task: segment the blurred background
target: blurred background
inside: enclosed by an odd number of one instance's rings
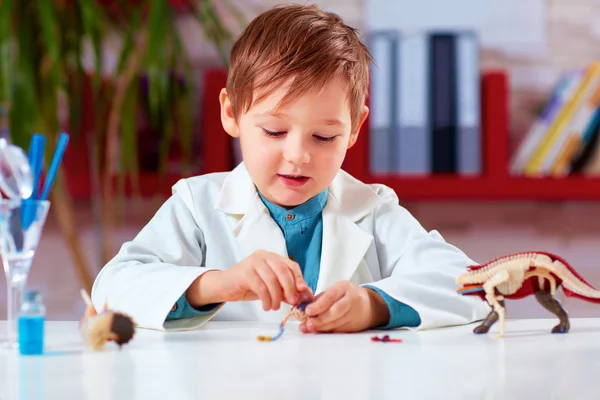
[[[420,0],[321,0],[314,3],[343,17],[348,24],[358,28],[375,59],[369,105],[372,111],[356,146],[351,149],[343,168],[365,182],[381,182],[395,189],[402,203],[428,230],[436,230],[479,263],[516,251],[543,250],[563,255],[593,286],[600,287],[600,174],[597,146],[600,94],[600,3],[595,0]],[[47,2],[28,0],[1,0],[0,5],[0,134],[27,150],[33,132],[47,136],[46,169],[60,131],[72,135],[51,197],[52,206],[27,285],[41,289],[51,320],[78,320],[84,308],[78,290],[89,287],[104,264],[143,227],[170,193],[170,188],[179,178],[233,168],[239,160],[237,145],[221,129],[217,96],[226,79],[229,47],[246,24],[261,11],[283,2],[251,0],[55,0]],[[509,318],[553,317],[530,299],[507,303]],[[600,316],[600,307],[559,296],[572,316]],[[5,295],[0,296],[0,319],[6,316]],[[1,277],[0,294],[7,286]]]

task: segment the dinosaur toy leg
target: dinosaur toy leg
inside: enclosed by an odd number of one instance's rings
[[[473,332],[476,334],[483,334],[487,333],[492,326],[499,320],[499,316],[496,310],[492,309],[481,324],[475,328],[474,328]],[[504,301],[497,301],[503,309],[504,307]]]
[[[500,331],[500,336],[504,335],[505,325],[505,310],[503,303],[499,303],[505,298],[497,295],[497,286],[508,282],[510,278],[509,273],[505,270],[492,276],[489,280],[484,283],[483,287],[486,294],[485,298],[490,305],[497,314],[500,321],[501,326]]]
[[[570,326],[568,315],[558,300],[552,296],[551,292],[546,291],[541,289],[538,289],[535,294],[537,300],[544,308],[552,313],[558,317],[560,322],[552,329],[552,333],[568,333]]]
[[[550,283],[550,291],[552,296],[555,296],[556,292],[557,285],[556,280],[552,274],[540,268],[534,268],[534,269],[525,273],[525,280],[531,277],[537,276],[539,281],[539,285],[541,288],[545,288],[545,279]]]

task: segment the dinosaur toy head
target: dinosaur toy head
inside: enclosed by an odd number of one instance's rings
[[[462,286],[456,292],[463,295],[477,295],[482,296],[484,290],[483,285],[486,281],[486,277],[482,274],[476,271],[482,267],[478,266],[470,266],[467,271],[459,275],[456,279],[456,283]]]
[[[483,284],[486,280],[486,276],[476,271],[482,267],[478,267],[480,266],[475,267],[471,265],[468,270],[459,275],[456,279],[456,283],[460,285],[464,285]]]

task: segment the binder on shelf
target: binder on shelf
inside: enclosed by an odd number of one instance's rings
[[[479,175],[482,171],[481,147],[480,98],[481,94],[480,83],[479,42],[476,32],[458,32],[456,47],[456,60],[457,64],[456,71],[457,94],[456,103],[458,108],[457,113],[457,140],[456,144],[457,160],[457,172],[461,175]]]
[[[430,103],[429,118],[432,132],[431,149],[432,167],[433,173],[457,173],[456,151],[457,123],[456,86],[456,39],[454,33],[445,33],[431,32],[430,37],[430,50],[429,91]]]
[[[369,49],[374,61],[371,70],[370,109],[369,127],[370,131],[370,169],[372,173],[391,173],[394,169],[394,154],[395,144],[394,113],[397,108],[395,90],[396,86],[396,72],[398,63],[397,44],[399,34],[395,31],[377,31],[369,34],[368,43]]]
[[[399,99],[397,103],[398,108],[395,114],[397,118],[396,122],[397,130],[396,162],[395,167],[396,172],[403,175],[411,174],[424,175],[431,173],[431,137],[428,116],[429,101],[428,72],[430,67],[427,36],[423,33],[415,33],[402,36],[398,42],[399,64],[397,86],[396,92]]]

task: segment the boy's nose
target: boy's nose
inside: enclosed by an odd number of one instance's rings
[[[284,150],[284,158],[285,160],[295,164],[299,164],[308,163],[310,160],[310,155],[308,151],[300,144],[289,144]]]

